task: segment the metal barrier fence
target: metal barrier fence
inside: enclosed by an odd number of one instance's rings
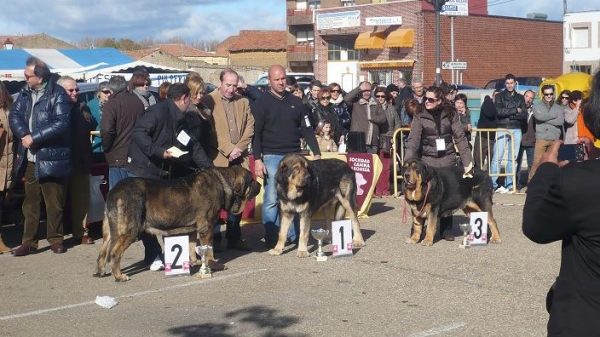
[[[492,177],[512,177],[513,183],[512,190],[513,194],[517,192],[516,168],[516,158],[517,156],[513,133],[508,129],[501,129],[473,128],[471,133],[472,139],[472,144],[479,134],[481,141],[485,141],[487,146],[487,151],[486,156],[483,156],[482,145],[477,148],[473,147],[471,151],[475,158],[475,151],[479,151],[480,162],[473,165],[484,169],[484,163],[487,172]],[[392,172],[393,170],[393,176],[394,194],[397,198],[399,195],[398,182],[403,180],[403,175],[399,173],[403,164],[405,152],[405,143],[410,132],[410,128],[404,127],[396,129],[393,136],[392,153],[392,157],[394,158]],[[508,158],[508,151],[504,151],[500,160],[498,173],[491,173],[493,149],[492,142],[489,136],[491,132],[497,133],[504,132],[509,136],[508,144],[511,148],[511,158]],[[510,173],[507,171],[509,166],[512,168]],[[508,165],[510,161],[513,165]],[[502,167],[505,168],[503,173]]]

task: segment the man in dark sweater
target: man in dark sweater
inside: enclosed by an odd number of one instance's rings
[[[485,167],[485,162],[488,155],[488,151],[494,147],[495,141],[495,131],[478,131],[475,138],[473,152],[474,166],[483,169],[490,167],[491,158],[488,158],[488,165]],[[485,97],[480,109],[480,116],[477,125],[477,129],[496,129],[498,124],[497,119],[497,113],[494,104],[496,97],[501,91],[496,89],[492,94],[492,96],[487,96]]]
[[[286,78],[285,69],[279,65],[274,65],[269,68],[268,77],[270,87],[268,91],[257,99],[252,106],[252,112],[255,122],[255,130],[253,142],[253,152],[255,163],[255,174],[264,180],[264,192],[262,210],[262,221],[265,228],[265,242],[268,249],[272,248],[276,245],[279,233],[280,222],[279,211],[279,203],[275,183],[275,175],[280,162],[285,155],[292,153],[300,153],[300,139],[303,137],[315,155],[314,159],[320,159],[320,150],[313,129],[309,121],[309,112],[301,99],[286,91]],[[296,223],[288,234],[288,240],[292,242],[297,240]]]

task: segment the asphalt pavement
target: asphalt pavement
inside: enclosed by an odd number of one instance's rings
[[[367,246],[354,251],[354,256],[318,262],[313,258],[297,258],[292,245],[280,256],[269,256],[260,240],[263,233],[261,225],[245,225],[242,230],[254,252],[226,251],[215,256],[229,268],[204,280],[195,276],[165,277],[163,272],[152,272],[142,267],[143,249],[141,242],[136,242],[125,253],[122,266],[132,279],[126,283],[116,283],[111,276],[100,278],[92,277],[101,241],[93,245],[75,246],[60,256],[51,252],[44,240],[38,253],[23,257],[0,255],[0,335],[8,336],[287,336],[546,336],[545,294],[559,271],[560,243],[538,245],[531,242],[522,234],[521,223],[524,195],[494,195],[494,212],[504,243],[468,249],[459,249],[461,237],[457,224],[468,220],[459,211],[454,218],[455,242],[438,241],[431,247],[405,244],[409,236],[411,219],[409,214],[403,224],[403,198],[375,199],[368,218],[360,219]],[[22,226],[6,224],[1,231],[10,245],[18,245]],[[119,303],[107,310],[94,303],[96,296],[110,296]],[[316,242],[311,239],[310,252],[316,251]],[[317,220],[312,228],[324,226]],[[324,250],[330,254],[328,244]]]

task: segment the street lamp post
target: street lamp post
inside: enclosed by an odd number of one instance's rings
[[[444,4],[448,1],[446,0],[425,0],[429,3],[434,7],[436,14],[436,81],[434,85],[439,86],[441,82],[441,72],[440,49],[440,13]]]

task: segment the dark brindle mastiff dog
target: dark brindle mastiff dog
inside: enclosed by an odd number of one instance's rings
[[[159,236],[181,234],[200,233],[203,246],[212,244],[213,226],[218,222],[221,209],[237,214],[243,211],[247,202],[259,193],[261,185],[255,181],[249,171],[241,167],[231,167],[206,170],[178,180],[158,180],[139,178],[129,178],[120,182],[108,193],[103,224],[103,245],[97,261],[97,268],[94,276],[105,276],[105,268],[109,251],[112,262],[112,273],[117,281],[126,281],[130,278],[120,272],[120,264],[123,253],[136,239],[139,233],[143,231]],[[195,252],[196,235],[190,235],[189,254],[193,265],[198,264]],[[209,266],[215,270],[224,270],[224,265],[217,263],[211,253],[207,258]]]
[[[295,214],[299,214],[300,220],[300,231],[297,257],[309,257],[307,245],[312,216],[317,210],[322,209],[328,226],[331,222],[331,214],[335,214],[335,220],[343,219],[347,211],[351,220],[353,232],[353,248],[365,246],[357,216],[357,204],[356,197],[357,189],[355,173],[345,162],[337,159],[325,159],[310,161],[299,155],[287,155],[280,163],[276,176],[276,183],[277,193],[280,201],[281,219],[281,225],[277,245],[269,251],[269,255],[280,255],[284,247],[289,227],[293,220]]]
[[[412,236],[405,242],[414,244],[420,240],[424,221],[427,220],[427,226],[425,238],[420,244],[431,247],[435,235],[440,217],[450,216],[461,208],[468,217],[471,212],[487,212],[489,225],[492,235],[490,239],[492,243],[501,243],[499,231],[492,210],[492,199],[493,191],[491,179],[486,172],[476,169],[473,174],[473,178],[463,178],[463,171],[461,167],[443,168],[433,168],[419,160],[408,160],[403,165],[405,189],[405,200],[410,205],[413,217]]]

